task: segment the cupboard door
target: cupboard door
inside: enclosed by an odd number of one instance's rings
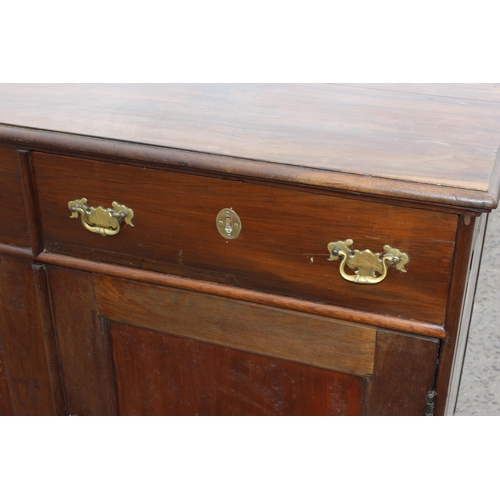
[[[112,322],[110,329],[113,363],[115,375],[119,413],[123,415],[357,415],[360,411],[362,384],[361,378],[300,364],[167,334]]]
[[[401,409],[383,397],[385,392],[394,391],[397,397],[418,386],[415,396],[409,395],[410,404],[402,406],[401,411],[408,414],[423,414],[428,382],[433,380],[437,350],[436,341],[416,337],[395,335],[381,360],[377,361],[379,334],[372,328],[316,316],[187,291],[49,266],[48,270],[54,316],[69,414],[178,415],[358,415],[362,413],[398,413]],[[418,350],[414,362],[409,364],[410,372],[419,367],[411,377],[412,384],[398,373],[396,357],[410,357],[414,341],[432,345],[425,353],[435,357],[425,364]],[[396,366],[392,379],[387,376],[387,362]],[[388,344],[381,333],[382,343]],[[381,397],[378,406],[373,402]],[[402,384],[393,383],[399,378]]]

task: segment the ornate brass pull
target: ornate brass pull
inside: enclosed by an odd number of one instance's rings
[[[344,241],[330,242],[327,246],[330,253],[329,261],[333,261],[342,258],[340,265],[340,273],[342,277],[348,281],[361,284],[377,284],[384,280],[387,276],[388,268],[394,265],[400,272],[406,272],[404,265],[410,261],[409,256],[405,253],[388,245],[383,246],[385,253],[374,253],[369,250],[360,251],[350,248],[354,240],[348,239]],[[349,274],[344,271],[346,265],[356,273],[354,274]]]
[[[116,202],[112,202],[112,208],[105,209],[100,206],[96,208],[92,207],[88,207],[86,198],[71,201],[67,204],[71,212],[71,218],[77,218],[80,214],[83,226],[88,230],[94,233],[104,236],[116,235],[120,230],[120,224],[124,221],[133,227],[132,220],[134,216],[133,210]]]

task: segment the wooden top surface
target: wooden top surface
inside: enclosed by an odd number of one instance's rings
[[[358,174],[357,183],[364,183],[367,178],[390,179],[418,184],[421,192],[427,187],[448,188],[448,195],[466,198],[463,191],[473,192],[474,199],[489,194],[488,209],[498,202],[498,176],[493,176],[500,143],[500,84],[139,84],[0,84],[0,124],[25,128],[47,130],[216,155],[306,168],[328,173]]]

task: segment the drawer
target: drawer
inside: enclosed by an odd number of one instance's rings
[[[265,185],[45,154],[33,153],[33,162],[45,250],[94,260],[159,270],[175,274],[195,276],[198,271],[205,279],[228,280],[236,286],[324,303],[410,318],[440,324],[444,322],[457,222],[456,215]],[[406,274],[390,266],[386,278],[375,286],[349,282],[340,275],[339,261],[329,261],[328,243],[348,239],[354,240],[353,248],[379,253],[388,245],[409,254]],[[134,210],[133,227],[124,222],[117,235],[104,237],[90,232],[82,224],[80,219],[70,218],[68,202],[86,197],[89,206],[110,208],[113,200]],[[219,234],[215,219],[221,209],[232,208],[241,220],[241,232],[237,238],[229,240]]]
[[[0,148],[0,243],[25,247],[31,246],[24,202],[22,182],[17,160],[17,154],[16,149]]]

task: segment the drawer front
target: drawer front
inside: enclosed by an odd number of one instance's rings
[[[16,150],[7,148],[0,148],[0,189],[1,193],[0,200],[0,243],[25,247],[30,247],[30,241],[29,232],[24,202],[22,182],[17,160],[17,154]]]
[[[229,280],[234,285],[262,291],[440,324],[444,321],[457,221],[454,215],[282,188],[74,158],[34,153],[33,162],[46,251],[187,275],[204,272],[204,277]],[[386,244],[408,254],[410,260],[404,273],[391,267],[383,281],[375,285],[348,282],[339,274],[339,261],[329,261],[328,243],[352,238],[354,249],[382,252]],[[110,208],[113,200],[134,210],[133,227],[124,222],[118,235],[104,237],[90,232],[82,224],[80,219],[70,218],[68,202],[86,197],[89,206]],[[216,217],[221,209],[232,208],[241,219],[241,232],[236,239],[229,240],[220,235],[216,225]]]

